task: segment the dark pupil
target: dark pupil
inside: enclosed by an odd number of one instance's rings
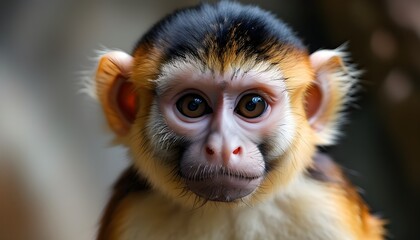
[[[199,107],[199,105],[203,102],[202,99],[198,98],[195,98],[191,100],[188,104],[188,110],[191,111],[196,111]]]
[[[256,107],[259,102],[263,102],[262,101],[261,97],[256,96],[252,98],[251,101],[247,102],[246,107],[245,105],[246,110],[250,111],[254,111]]]

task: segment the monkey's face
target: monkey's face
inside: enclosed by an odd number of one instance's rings
[[[159,163],[171,165],[174,169],[173,174],[180,178],[186,189],[207,200],[230,202],[244,197],[255,191],[260,185],[277,158],[289,148],[293,138],[295,125],[291,112],[290,101],[282,74],[276,69],[267,64],[245,64],[225,70],[223,74],[210,71],[206,66],[199,66],[196,61],[179,60],[164,66],[161,74],[157,80],[156,96],[147,125],[147,134],[153,143],[155,155],[159,158]]]
[[[121,52],[111,52],[101,57],[96,75],[96,90],[105,112],[109,124],[117,136],[117,140],[128,146],[136,168],[154,189],[184,205],[192,206],[199,200],[228,203],[228,205],[254,202],[281,190],[304,172],[309,165],[317,144],[328,144],[334,141],[340,109],[352,84],[348,69],[344,67],[339,51],[319,51],[309,56],[303,45],[283,23],[258,8],[244,7],[234,3],[221,2],[215,6],[207,5],[176,13],[161,21],[140,40],[132,56]]]
[[[159,74],[149,81],[140,83],[134,81],[139,97],[139,112],[130,133],[129,145],[140,174],[163,193],[185,204],[195,204],[197,200],[237,203],[250,203],[272,193],[285,185],[308,164],[313,144],[306,145],[312,138],[306,118],[302,101],[304,91],[310,81],[312,72],[307,70],[309,60],[305,55],[293,53],[289,58],[298,58],[281,64],[274,64],[275,60],[258,62],[254,59],[238,58],[221,68],[217,68],[209,62],[188,58],[174,59],[161,65]],[[134,62],[132,79],[144,79],[143,65],[149,62],[150,58],[143,58]],[[296,135],[307,134],[307,139],[297,141]],[[300,60],[285,70],[287,64]],[[297,92],[293,89],[304,89]]]

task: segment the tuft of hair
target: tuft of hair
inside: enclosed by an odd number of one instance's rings
[[[93,57],[89,57],[89,61],[91,62],[90,66],[87,66],[85,70],[82,70],[77,73],[78,77],[78,86],[79,84],[80,88],[78,91],[79,94],[84,94],[88,96],[97,101],[99,100],[97,94],[96,87],[96,83],[95,76],[100,58],[104,55],[110,52],[115,51],[121,51],[118,49],[111,49],[101,45],[99,49],[98,50],[94,50],[94,55]]]

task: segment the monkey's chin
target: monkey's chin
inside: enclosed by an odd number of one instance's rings
[[[213,201],[226,202],[232,202],[239,199],[244,197],[254,192],[261,183],[263,178],[262,176],[258,177],[248,178],[234,176],[224,175],[217,175],[204,179],[186,179],[187,188],[199,196],[207,200]]]

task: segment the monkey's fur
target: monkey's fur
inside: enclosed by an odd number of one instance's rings
[[[383,239],[383,221],[371,215],[355,189],[347,180],[338,166],[325,155],[316,152],[317,146],[333,144],[338,134],[338,127],[342,119],[342,112],[351,95],[357,73],[347,63],[341,50],[322,50],[310,55],[304,45],[283,22],[261,9],[228,2],[221,2],[213,5],[204,4],[175,12],[159,22],[141,38],[130,55],[119,52],[106,53],[101,57],[91,89],[102,105],[109,125],[116,135],[116,142],[127,147],[133,164],[116,183],[112,197],[104,213],[99,230],[98,239],[329,239],[333,240],[358,239]],[[221,91],[229,87],[229,81],[239,81],[251,73],[280,89],[281,103],[283,117],[273,124],[268,134],[257,134],[246,141],[256,145],[263,171],[254,190],[245,194],[220,188],[209,178],[211,186],[221,192],[221,197],[190,186],[189,182],[198,180],[183,176],[182,163],[188,150],[197,141],[172,129],[161,106],[166,93],[182,86],[183,80],[178,77],[222,80]],[[207,147],[207,157],[214,153]]]

